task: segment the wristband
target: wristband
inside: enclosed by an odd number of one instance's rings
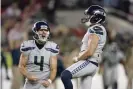
[[[50,79],[46,80],[49,81],[50,85],[52,82],[52,80]]]

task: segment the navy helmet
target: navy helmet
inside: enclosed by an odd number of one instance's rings
[[[106,12],[105,11],[101,6],[97,5],[91,5],[89,8],[84,11],[84,13],[86,16],[86,17],[81,19],[81,22],[84,23],[88,22],[93,23],[103,23],[105,20],[106,16]]]
[[[34,33],[33,38],[38,41],[42,43],[46,42],[48,39],[50,35],[50,28],[47,22],[45,21],[39,21],[35,23],[32,29],[33,33]],[[44,37],[37,32],[40,30],[47,30],[48,31],[46,35],[44,36],[46,37]]]

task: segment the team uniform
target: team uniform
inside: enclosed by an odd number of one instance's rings
[[[29,80],[27,78],[24,86],[24,89],[48,89],[51,87],[47,87],[47,88],[40,84],[39,82],[43,82],[41,81],[46,80],[49,78],[50,74],[50,57],[53,56],[57,55],[59,52],[59,48],[57,44],[53,42],[49,41],[48,40],[42,49],[38,49],[38,48],[35,43],[35,40],[28,40],[30,41],[26,41],[21,44],[21,46],[20,50],[24,55],[28,56],[28,61],[26,67],[27,67],[27,71],[31,74],[36,76],[39,80],[36,82],[27,81]]]
[[[89,89],[91,85],[92,78],[96,72],[98,67],[98,64],[101,60],[101,56],[102,50],[106,42],[106,31],[104,27],[102,25],[98,24],[96,25],[94,25],[89,28],[88,29],[82,40],[81,51],[81,52],[85,51],[88,47],[88,43],[89,35],[92,34],[96,34],[99,38],[99,42],[95,52],[93,56],[85,60],[79,61],[66,69],[67,70],[71,72],[73,78],[78,77],[82,77],[81,81],[82,80],[84,80],[80,83],[82,83],[81,85],[81,89]]]
[[[98,68],[98,65],[101,59],[101,56],[102,50],[106,42],[106,32],[105,28],[101,25],[105,20],[106,14],[105,10],[100,6],[96,5],[91,5],[86,11],[85,9],[84,15],[85,13],[86,17],[81,19],[81,22],[89,25],[89,27],[87,31],[82,40],[82,43],[79,55],[78,56],[73,58],[73,60],[77,63],[75,63],[69,67],[64,71],[62,73],[61,78],[64,85],[65,89],[73,89],[73,86],[71,80],[73,78],[77,78],[81,77],[81,85],[80,89],[90,89],[91,87],[92,78],[96,72]],[[94,47],[96,47],[96,49],[92,48],[92,50],[95,52],[92,54],[86,53],[91,50],[89,49],[88,49],[89,44],[88,44],[90,40],[98,40],[97,44],[95,43],[94,42]],[[94,38],[89,38],[93,35],[90,34],[96,34],[99,39],[92,37]],[[85,57],[88,56],[88,58],[84,59],[80,59],[80,57]],[[92,41],[90,43],[92,46]]]
[[[115,42],[111,42],[113,43],[108,44],[105,49],[103,55],[103,60],[104,58],[103,62],[104,68],[103,75],[104,85],[105,89],[106,89],[110,86],[112,86],[113,89],[117,89],[117,81],[118,77],[117,68],[118,64],[121,60],[125,60],[125,57],[123,53],[119,50],[118,46]]]

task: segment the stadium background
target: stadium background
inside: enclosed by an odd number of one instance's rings
[[[125,53],[127,48],[130,47],[131,40],[133,40],[133,0],[1,0],[1,47],[2,53],[4,53],[8,67],[9,75],[10,79],[9,80],[6,78],[6,74],[4,66],[1,67],[1,89],[10,89],[12,77],[12,73],[11,69],[13,65],[12,60],[11,50],[17,48],[22,41],[23,40],[28,39],[32,39],[32,34],[31,30],[34,22],[38,21],[39,20],[46,20],[49,22],[51,29],[52,35],[51,40],[52,40],[59,44],[60,48],[60,51],[59,60],[61,60],[65,68],[71,65],[72,63],[71,58],[76,55],[79,49],[81,40],[87,28],[85,25],[81,24],[80,20],[84,15],[84,10],[88,7],[93,4],[97,4],[103,6],[107,12],[107,16],[106,23],[104,24],[108,32],[112,35],[116,35],[116,41],[119,45],[122,51]],[[119,65],[119,74],[123,76],[119,78],[120,83],[119,88],[120,89],[127,89],[123,87],[126,87],[127,79],[125,75],[124,74],[124,70],[122,65]],[[101,76],[100,74],[95,74],[97,75],[93,78],[94,84],[92,84],[92,89],[97,89],[95,84],[97,84],[99,88],[100,89],[104,89],[101,87],[103,87],[102,83]],[[19,38],[20,36],[21,40],[20,39],[17,45],[16,45],[12,48],[11,44],[10,42]],[[59,82],[56,86],[60,86],[61,83]],[[75,85],[77,82],[76,80]],[[18,29],[16,30],[13,29]]]

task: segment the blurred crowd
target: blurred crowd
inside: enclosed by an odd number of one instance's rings
[[[51,40],[52,40],[59,44],[60,48],[60,52],[58,60],[58,72],[57,76],[60,76],[61,73],[64,69],[72,64],[71,58],[75,56],[78,52],[80,48],[79,48],[81,44],[81,40],[86,31],[87,27],[83,25],[77,25],[77,27],[69,27],[56,21],[56,13],[57,9],[61,10],[70,9],[68,10],[74,9],[85,8],[92,4],[99,4],[107,7],[111,7],[125,12],[131,15],[133,15],[133,1],[131,0],[2,0],[1,17],[1,56],[2,58],[1,63],[5,65],[6,73],[6,79],[10,80],[10,78],[8,74],[8,67],[7,63],[8,59],[6,59],[6,52],[10,52],[12,59],[12,72],[13,76],[12,81],[12,88],[10,89],[19,89],[21,85],[23,80],[22,81],[23,78],[19,72],[18,67],[20,53],[19,48],[21,43],[25,40],[32,39],[32,35],[33,35],[32,31],[33,23],[39,20],[47,20],[50,26],[52,35],[51,36]],[[133,37],[131,33],[129,32],[122,34],[112,30],[109,25],[110,24],[106,23],[105,26],[107,29],[108,35],[108,39],[107,44],[110,44],[112,41],[112,36],[113,38],[113,42],[115,41],[119,46],[120,50],[124,53],[125,59],[127,60],[125,66],[127,63],[130,67],[126,68],[127,72],[133,67],[131,63],[133,63]],[[129,77],[133,77],[133,71],[129,76]],[[18,77],[18,81],[17,79],[16,77]],[[118,3],[121,2],[121,4]]]

